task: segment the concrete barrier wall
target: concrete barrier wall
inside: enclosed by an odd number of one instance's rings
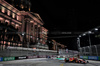
[[[57,57],[57,55],[47,55],[49,56],[45,55],[41,55],[37,56],[24,56],[12,57],[0,57],[0,62],[3,61],[10,61],[17,60],[28,59],[41,58],[46,58]]]
[[[37,54],[37,52],[30,51],[24,50],[2,50],[4,51],[0,51],[0,55],[1,57],[5,57],[18,56],[32,56]]]
[[[0,51],[0,57],[11,57],[15,56],[13,57],[20,56],[32,56],[41,55],[39,56],[43,55],[41,56],[48,55],[57,55],[57,53],[53,52],[46,52],[40,51],[42,52],[38,51],[33,51],[29,50],[31,51],[27,50],[19,50],[15,49],[17,50],[13,49],[14,50],[10,49],[8,50],[4,50]]]

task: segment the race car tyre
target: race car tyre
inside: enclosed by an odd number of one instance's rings
[[[89,61],[86,62],[89,63]]]

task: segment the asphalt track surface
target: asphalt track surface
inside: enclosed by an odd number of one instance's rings
[[[89,63],[85,64],[75,63],[65,63],[64,61],[53,59],[42,58],[39,58],[35,59],[30,59],[18,60],[10,61],[6,61],[0,62],[0,66],[100,66],[100,61],[95,61],[89,60]]]

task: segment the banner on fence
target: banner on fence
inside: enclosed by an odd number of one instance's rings
[[[37,56],[28,56],[28,60],[29,59],[37,58]]]
[[[83,56],[80,56],[81,59],[83,59]]]
[[[18,58],[19,60],[22,59],[27,59],[27,57],[25,56],[21,56],[19,57],[15,57],[16,61]]]
[[[99,55],[98,60],[100,60],[100,56]]]
[[[83,59],[88,59],[88,56],[83,56]]]
[[[3,61],[3,59],[4,58],[0,57],[0,61]]]
[[[6,61],[15,60],[15,57],[3,57],[3,61]]]
[[[28,57],[25,56],[21,56],[23,57],[18,57],[18,59],[26,59]]]
[[[98,56],[88,56],[88,59],[91,60],[98,60]]]

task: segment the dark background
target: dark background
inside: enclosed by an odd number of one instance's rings
[[[60,0],[30,0],[31,2],[31,11],[39,14],[42,19],[44,23],[44,27],[48,29],[49,30],[48,33],[48,38],[49,40],[53,39],[62,44],[66,45],[68,49],[75,50],[77,50],[77,36],[82,33],[94,28],[100,25],[100,3],[99,1],[95,1],[91,0],[91,1],[86,0],[82,1],[70,0],[65,0],[67,1],[62,0],[58,1]],[[85,40],[86,38],[86,42],[83,38],[85,37],[81,38],[84,45],[84,41],[86,45],[88,41],[86,37]],[[21,2],[17,0],[16,2],[20,3]],[[8,1],[10,2],[10,0],[5,0]],[[95,45],[95,40],[94,42]],[[92,39],[94,40],[96,39]],[[99,34],[98,35],[99,37]]]
[[[61,1],[51,0],[38,0],[34,1],[30,1],[32,2],[32,11],[40,14],[40,15],[44,22],[44,27],[48,29],[49,31],[48,36],[51,37],[58,37],[56,38],[51,38],[53,39],[57,40],[56,41],[61,43],[62,44],[66,45],[68,49],[77,50],[77,38],[75,37],[68,37],[64,38],[66,37],[57,38],[60,36],[77,36],[83,32],[87,31],[100,25],[100,8],[99,10],[100,2],[98,1],[75,1],[77,0],[73,1],[69,0],[67,1],[59,0]],[[71,32],[71,34],[67,33],[68,34],[61,33],[63,32]],[[79,34],[75,35],[77,34],[72,34],[72,32],[75,32]]]

